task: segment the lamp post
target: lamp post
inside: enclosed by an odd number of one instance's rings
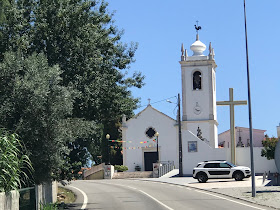
[[[180,94],[178,94],[178,98],[176,99],[178,99],[177,104],[178,108],[177,117],[178,127],[179,143],[179,176],[181,177],[183,176],[183,172],[182,157],[182,142],[181,125],[181,116],[180,112],[181,114],[180,107]],[[172,103],[174,103],[169,100],[167,100],[167,102]]]
[[[158,139],[159,133],[157,131],[155,134],[157,141],[156,139],[157,143],[157,163],[159,163],[159,157],[158,144]]]
[[[110,136],[108,133],[106,136],[107,142],[107,147],[108,159],[108,163],[110,166],[110,155],[109,150],[110,152],[109,143]]]
[[[251,105],[251,98],[250,85],[250,81],[249,64],[248,45],[247,35],[247,31],[246,12],[246,4],[245,0],[244,1],[244,17],[245,35],[246,53],[247,74],[247,78],[248,94],[248,100],[249,116],[249,120],[250,138],[250,150],[251,166],[251,170],[252,178],[251,176],[252,184],[252,197],[256,197],[255,180],[255,174],[254,163],[253,144],[252,118]]]

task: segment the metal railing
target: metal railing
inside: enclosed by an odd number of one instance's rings
[[[161,161],[160,164],[159,168],[159,172],[158,176],[159,175],[158,177],[160,177],[166,174],[174,169],[174,161]]]
[[[20,198],[19,199],[19,210],[35,210],[36,208],[36,202],[35,187],[31,187],[27,188],[19,189]]]

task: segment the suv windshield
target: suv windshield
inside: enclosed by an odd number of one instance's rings
[[[236,167],[237,166],[229,162],[226,163],[232,167]]]

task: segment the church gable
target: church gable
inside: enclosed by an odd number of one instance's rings
[[[150,105],[148,105],[145,109],[138,113],[136,116],[132,118],[127,121],[127,127],[134,126],[137,124],[142,124],[145,122],[149,124],[152,124],[162,122],[175,124],[176,122],[174,119],[161,112],[154,108]]]
[[[177,132],[178,128],[175,120],[166,115],[149,105],[144,110],[139,113],[133,118],[125,122],[125,126],[122,127],[123,147],[125,148],[123,154],[123,160],[125,165],[128,166],[128,171],[133,171],[136,165],[140,166],[142,170],[152,170],[152,163],[156,162],[157,160],[162,161],[173,161],[178,168],[178,162],[176,157],[178,157],[176,148],[178,148],[177,142]]]

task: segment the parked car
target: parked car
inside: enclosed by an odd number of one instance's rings
[[[251,169],[245,166],[237,166],[231,163],[224,160],[211,160],[207,161],[201,162],[193,169],[193,178],[198,180],[201,184],[205,182],[209,179],[233,178],[237,181],[240,181],[251,176]]]

